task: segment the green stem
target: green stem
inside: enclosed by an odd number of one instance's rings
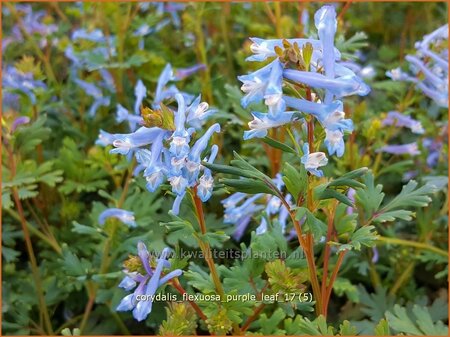
[[[401,275],[396,280],[396,281],[389,292],[390,295],[395,295],[400,288],[407,280],[410,276],[414,269],[415,265],[415,261],[411,261],[408,265],[403,271]]]
[[[406,240],[394,238],[379,236],[377,241],[382,243],[389,244],[394,244],[413,247],[417,248],[431,251],[437,254],[448,258],[448,252],[439,248],[429,245],[424,243]]]
[[[275,19],[275,23],[276,33],[278,38],[282,38],[283,36],[281,24],[281,5],[279,1],[275,1],[274,3]]]
[[[211,249],[209,243],[205,241],[200,237],[196,235],[198,242],[210,271],[212,279],[216,289],[222,300],[225,298],[225,294],[216,266],[212,257]],[[190,192],[195,207],[197,218],[202,233],[204,236],[207,232],[206,227],[205,217],[204,219],[203,203],[197,195],[196,186]],[[233,335],[240,335],[241,331],[237,323],[233,323]]]
[[[229,37],[230,35],[228,29],[228,25],[227,18],[229,17],[230,7],[230,3],[223,3],[222,6],[223,13],[219,14],[220,20],[220,25],[221,31],[226,53],[227,61],[227,72],[230,79],[235,79],[235,76],[233,62],[233,54],[231,48]]]
[[[200,63],[204,64],[206,69],[202,72],[203,76],[202,83],[202,91],[206,100],[210,105],[213,104],[213,97],[212,93],[211,80],[210,67],[208,61],[205,43],[205,38],[203,33],[202,24],[203,20],[202,17],[205,4],[203,3],[195,3],[196,15],[195,26],[194,28],[196,37],[196,41],[197,53]]]
[[[99,273],[103,274],[107,272],[111,262],[113,258],[109,256],[111,248],[115,235],[117,228],[119,224],[116,220],[110,220],[114,222],[110,225],[112,225],[112,229],[109,236],[106,240],[104,246],[102,254],[102,258],[99,269]],[[87,290],[89,299],[85,309],[82,321],[80,325],[80,331],[82,335],[86,325],[90,314],[93,308],[98,288],[95,284],[89,282],[85,285]],[[135,162],[134,159],[131,164],[128,168],[127,175],[121,195],[117,203],[117,208],[121,208],[124,202],[129,189],[130,183],[133,176],[132,174]],[[120,320],[119,315],[115,318]]]
[[[37,293],[40,312],[43,318],[47,333],[50,335],[54,334],[42,287],[42,281],[40,276],[39,269],[30,236],[23,208],[17,188],[13,186],[12,193],[17,209],[23,233],[30,262],[32,274],[34,281]],[[9,161],[11,173],[11,180],[13,180],[16,175],[16,163],[13,151],[10,147],[7,147],[7,151],[9,156]]]
[[[15,6],[7,2],[3,2],[8,8],[17,23],[18,27],[25,39],[29,41],[36,54],[43,64],[47,75],[48,79],[56,84],[57,88],[59,85],[56,79],[53,69],[49,60],[44,54],[41,49],[34,40],[28,33],[24,26],[23,22],[21,18],[17,12]]]
[[[46,243],[52,248],[59,254],[61,255],[62,254],[62,250],[57,241],[54,241],[48,238],[47,236],[37,229],[27,221],[26,222],[26,226],[30,233],[37,236],[40,239]],[[19,222],[21,221],[19,214],[12,209],[6,209],[6,212]]]

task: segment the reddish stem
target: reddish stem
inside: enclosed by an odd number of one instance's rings
[[[323,311],[327,313],[327,310],[331,294],[332,288],[333,290],[333,285],[337,277],[338,273],[339,270],[344,258],[346,251],[341,251],[338,256],[338,259],[332,273],[329,284],[327,288],[325,299],[325,301],[323,304]]]
[[[187,300],[192,307],[196,312],[202,320],[206,321],[207,319],[206,315],[204,314],[200,308],[195,302]],[[179,293],[183,295],[187,293],[186,291],[178,281],[172,279],[171,284]]]

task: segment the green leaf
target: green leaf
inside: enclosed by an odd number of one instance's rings
[[[342,324],[339,327],[339,335],[344,336],[356,336],[357,332],[357,331],[356,327],[352,326],[350,322],[348,320],[344,320]]]
[[[296,208],[296,217],[295,215],[296,220],[300,221],[302,219],[306,216],[305,222],[303,226],[306,232],[312,233],[316,239],[318,239],[323,236],[326,232],[327,231],[327,227],[325,223],[315,217],[307,208],[303,207],[300,207]]]
[[[374,178],[373,174],[369,171],[364,177],[363,181],[366,187],[362,189],[357,190],[355,196],[355,201],[357,205],[362,207],[365,211],[367,218],[370,218],[375,211],[378,210],[383,200],[385,195],[382,191],[382,185],[374,185]]]
[[[80,260],[77,255],[71,252],[66,244],[63,248],[63,268],[69,276],[86,276],[88,273],[91,265],[88,261],[84,259]]]
[[[448,327],[443,324],[441,320],[434,323],[426,307],[421,307],[415,304],[412,311],[414,317],[408,314],[406,308],[396,305],[395,304],[393,311],[386,312],[386,318],[388,321],[390,326],[398,332],[410,335],[421,335],[444,336],[448,336]]]
[[[260,327],[260,331],[263,335],[267,336],[276,335],[284,335],[285,331],[277,327],[282,322],[286,315],[282,309],[280,308],[275,310],[269,319],[266,314],[261,314],[255,325]]]
[[[242,178],[244,179],[228,179],[224,178],[219,180],[227,186],[231,187],[240,192],[251,194],[264,193],[274,195],[276,195],[275,191],[274,191],[264,183],[260,181],[252,179]]]
[[[384,318],[384,313],[392,308],[397,301],[395,297],[387,294],[386,288],[381,287],[377,287],[374,293],[369,294],[361,284],[358,288],[359,288],[359,295],[361,306],[360,310],[371,318],[371,320],[377,322]]]
[[[341,296],[346,295],[348,299],[355,303],[359,303],[359,297],[358,288],[347,279],[338,277],[333,285],[333,291],[334,291],[336,295]]]
[[[322,200],[331,199],[333,198],[339,201],[344,204],[349,205],[347,206],[353,207],[353,205],[350,199],[345,195],[335,190],[327,188],[321,194],[320,192],[319,199]]]
[[[375,335],[378,336],[390,336],[391,334],[388,323],[386,319],[381,319],[375,328]]]
[[[379,238],[375,230],[375,226],[364,226],[355,231],[352,235],[350,241],[350,243],[355,250],[360,250],[362,245],[367,247],[371,247],[375,245],[375,241]]]
[[[205,294],[209,294],[216,293],[215,287],[212,280],[211,275],[207,273],[198,266],[191,261],[189,271],[185,272],[184,275],[188,281],[189,284],[200,291]]]
[[[381,210],[388,211],[396,208],[405,207],[423,207],[427,206],[433,200],[427,195],[434,193],[436,190],[435,186],[426,184],[421,187],[416,189],[418,184],[415,180],[410,180],[407,185],[403,186],[402,190],[399,195],[398,195]]]
[[[297,202],[300,194],[306,190],[307,176],[306,171],[303,165],[300,166],[300,170],[298,171],[291,165],[287,161],[284,166],[283,174],[283,180],[289,193],[294,197]]]
[[[297,154],[297,153],[294,149],[289,146],[274,139],[266,136],[266,137],[262,139],[264,142],[274,148],[276,148],[288,153]]]
[[[414,212],[397,208],[423,207],[427,206],[433,200],[427,195],[436,192],[436,186],[426,184],[421,187],[416,189],[418,183],[412,179],[408,184],[403,186],[402,191],[392,200],[386,205],[381,208],[374,217],[374,221],[379,223],[389,221],[393,221],[397,218],[409,221],[415,214]]]

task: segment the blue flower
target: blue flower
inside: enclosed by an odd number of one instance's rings
[[[382,147],[375,152],[382,152],[399,155],[404,154],[408,154],[414,156],[420,154],[420,151],[418,150],[418,146],[416,142],[413,142],[408,144],[394,145],[387,145]]]
[[[136,99],[135,102],[134,109],[134,113],[138,115],[140,114],[140,108],[142,104],[143,99],[147,96],[147,92],[146,94],[147,89],[146,88],[141,80],[138,80],[137,82],[134,90]]]
[[[203,175],[200,177],[198,186],[197,187],[197,194],[202,201],[205,202],[211,197],[212,193],[214,180],[211,173],[210,169],[205,168],[204,171]],[[211,152],[209,157],[206,161],[211,164],[213,163],[217,155],[218,151],[218,146],[214,144],[211,148]]]
[[[36,105],[36,99],[35,90],[39,88],[45,89],[46,87],[45,83],[39,80],[35,80],[32,73],[23,73],[19,71],[15,68],[8,65],[3,72],[2,81],[2,87],[6,92],[10,90],[15,90],[19,91],[23,93],[29,98],[32,105]],[[18,104],[18,97],[13,93],[8,92],[9,95],[12,95],[9,98],[9,104],[15,105]],[[5,101],[2,103],[6,103]]]
[[[325,139],[324,143],[327,148],[329,156],[330,155],[336,154],[338,158],[339,157],[342,157],[344,153],[345,149],[345,144],[343,138],[344,135],[342,131],[338,130],[334,130],[325,129],[326,136]]]
[[[304,166],[307,171],[314,175],[318,177],[322,177],[323,175],[323,171],[318,169],[319,167],[327,165],[328,161],[327,157],[326,156],[323,152],[318,152],[310,153],[309,150],[309,144],[305,143],[303,147],[303,155],[301,158],[301,162]]]
[[[111,218],[111,217],[115,218],[119,220],[125,224],[130,227],[135,227],[137,226],[135,220],[134,213],[129,211],[124,210],[117,208],[109,208],[101,213],[98,218],[98,222],[103,226],[107,218]]]
[[[217,112],[217,109],[209,109],[209,104],[206,102],[201,102],[201,96],[198,96],[191,104],[188,108],[186,112],[187,116],[186,120],[189,125],[196,129],[200,129],[208,117]]]
[[[157,261],[156,268],[152,268],[149,263],[150,255],[144,243],[139,241],[138,246],[138,254],[145,271],[145,275],[135,272],[123,271],[127,274],[118,286],[130,291],[136,287],[134,292],[124,297],[116,308],[116,311],[132,311],[135,319],[139,321],[145,320],[152,311],[153,297],[156,293],[157,289],[167,283],[172,279],[180,276],[183,272],[179,269],[174,270],[162,276],[163,268],[170,268],[170,263],[166,260],[170,251],[167,247],[163,250]]]
[[[135,130],[136,126],[137,125],[142,124],[143,120],[144,119],[140,116],[132,114],[130,114],[128,110],[124,108],[121,104],[117,104],[116,120],[119,124],[120,123],[124,121],[128,121],[131,131]]]
[[[118,154],[127,155],[131,151],[143,146],[153,143],[156,138],[167,131],[155,127],[151,128],[142,127],[132,133],[126,134],[114,134],[114,140],[112,144],[115,148],[109,151],[113,154]]]
[[[76,29],[72,34],[72,35],[71,39],[74,41],[80,39],[87,40],[95,42],[105,42],[106,40],[102,31],[98,29],[89,32],[84,29]]]
[[[100,106],[108,106],[110,103],[110,98],[108,97],[104,97],[102,91],[95,85],[93,83],[87,82],[78,78],[77,77],[74,81],[86,94],[87,95],[91,96],[94,100],[94,101],[89,109],[89,113],[88,111],[89,116],[94,116],[97,110]]]
[[[195,73],[200,70],[206,69],[206,66],[203,64],[196,64],[196,65],[186,68],[182,68],[176,69],[174,74],[173,75],[173,80],[178,81],[182,80],[191,75]]]
[[[416,42],[415,46],[417,50],[416,55],[407,55],[405,58],[409,63],[412,75],[403,71],[399,68],[386,72],[386,75],[396,81],[406,81],[415,83],[417,88],[421,90],[424,94],[430,98],[439,106],[444,107],[448,107],[448,53],[447,48],[442,47],[448,45],[448,25],[444,25],[433,32],[425,36],[422,41]]]
[[[98,138],[95,143],[96,144],[105,147],[108,145],[112,145],[115,139],[115,136],[101,129],[100,128],[100,132]]]
[[[382,125],[385,126],[390,125],[394,125],[397,127],[404,127],[408,128],[414,133],[419,134],[423,134],[424,130],[422,125],[420,121],[415,120],[411,117],[396,111],[392,111],[388,112],[387,117],[382,121]]]
[[[176,94],[175,97],[178,104],[178,108],[176,112],[175,111],[174,121],[176,129],[172,136],[172,140],[170,144],[170,153],[177,158],[185,157],[188,153],[190,148],[189,145],[190,140],[190,136],[189,132],[185,129],[186,115],[186,108],[184,99],[181,94]]]
[[[305,43],[310,43],[315,50],[322,50],[322,45],[320,41],[316,39],[275,39],[267,40],[253,37],[249,39],[253,42],[250,47],[251,51],[255,54],[247,58],[246,61],[263,61],[271,57],[276,57],[277,55],[275,51],[276,47],[284,49],[283,40],[285,40],[292,45],[297,44],[300,50],[307,44]],[[339,51],[335,48],[334,51],[335,59],[338,60],[341,55]]]
[[[283,205],[278,197],[261,193],[250,196],[244,193],[237,192],[222,201],[224,208],[224,223],[235,225],[235,230],[233,236],[236,240],[240,240],[253,217],[256,217],[263,209],[265,214],[256,230],[257,235],[266,233],[268,224],[266,218],[275,218],[280,226],[284,234],[285,232],[289,210]],[[277,174],[273,181],[280,191],[283,189],[284,185],[281,174]],[[285,196],[285,200],[290,204],[292,197],[288,192]]]
[[[30,122],[30,118],[27,116],[22,116],[15,118],[12,124],[11,128],[11,132],[15,132],[16,129],[21,125],[27,124]]]
[[[370,88],[358,77],[352,72],[352,74],[346,74],[342,76],[334,78],[329,78],[321,74],[291,69],[286,69],[283,73],[284,77],[293,81],[303,83],[309,86],[317,88],[325,89],[337,97],[347,96],[356,94],[361,96],[365,96],[370,92]]]
[[[179,93],[182,94],[186,102],[189,103],[191,102],[193,97],[191,95],[181,92],[173,85],[167,87],[168,82],[176,80],[174,76],[172,66],[169,64],[167,64],[160,75],[158,80],[155,94],[153,104],[153,109],[158,109],[161,102],[167,99],[175,97],[175,95]]]
[[[253,138],[262,138],[266,136],[268,132],[268,129],[284,125],[292,121],[294,113],[292,112],[285,112],[274,117],[267,113],[256,112],[252,112],[252,114],[254,119],[248,123],[250,130],[244,132],[244,141]]]
[[[281,90],[283,69],[279,60],[275,59],[271,63],[256,71],[247,75],[238,76],[239,82],[240,80],[243,84],[240,89],[246,94],[241,100],[241,105],[245,108],[251,103],[258,102],[265,98],[268,94],[267,100],[272,104],[277,103],[277,99],[281,99],[282,89]]]

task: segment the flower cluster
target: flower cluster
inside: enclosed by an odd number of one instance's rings
[[[409,129],[416,134],[423,134],[424,130],[421,122],[414,119],[410,116],[397,111],[390,111],[387,115],[382,122],[382,126],[403,127]],[[414,142],[406,144],[392,144],[386,145],[378,149],[377,152],[383,152],[397,155],[408,154],[414,156],[420,154],[418,147],[417,142]]]
[[[256,230],[257,235],[265,233],[268,227],[268,219],[276,218],[276,219],[284,234],[286,231],[286,225],[289,212],[278,197],[261,193],[250,196],[247,193],[237,192],[222,201],[224,208],[224,223],[235,225],[235,230],[233,236],[236,240],[240,240],[242,237],[251,220],[254,216],[263,212],[264,216],[262,217],[259,225]],[[281,190],[285,187],[281,174],[277,174],[273,181],[277,188]],[[292,197],[288,192],[285,196],[285,200],[290,204]]]
[[[32,6],[28,4],[16,4],[15,9],[18,15],[21,16],[21,27],[19,24],[15,24],[12,28],[10,36],[6,36],[2,41],[2,47],[4,51],[10,44],[17,43],[22,43],[24,39],[23,33],[30,35],[36,34],[40,36],[39,47],[44,48],[47,44],[47,36],[49,36],[58,30],[58,26],[54,24],[45,24],[43,19],[47,16],[47,12],[43,10],[37,11],[33,11]],[[11,14],[9,9],[3,6],[3,14],[6,16]],[[20,31],[22,27],[24,31]]]
[[[171,264],[167,259],[170,252],[169,248],[164,249],[156,262],[156,267],[152,267],[150,261],[150,254],[143,242],[139,242],[137,246],[138,253],[138,257],[131,256],[125,263],[125,268],[124,272],[126,275],[118,286],[128,291],[134,290],[132,293],[124,297],[116,308],[117,311],[132,311],[135,319],[142,322],[151,312],[153,303],[152,298],[155,294],[158,288],[165,284],[174,278],[178,277],[183,273],[179,268],[164,275],[162,270],[171,268]],[[144,298],[140,299],[144,294]]]
[[[205,202],[211,197],[213,186],[213,179],[210,170],[201,165],[202,159],[212,163],[217,155],[218,147],[213,144],[208,158],[202,158],[202,153],[207,149],[209,141],[213,134],[220,131],[220,125],[216,123],[209,127],[200,138],[192,142],[196,133],[201,130],[202,126],[208,117],[216,111],[205,102],[201,102],[201,95],[193,100],[191,95],[180,92],[174,85],[168,86],[169,81],[182,79],[200,68],[199,66],[183,69],[173,72],[171,66],[167,65],[159,78],[151,109],[141,107],[147,91],[142,82],[138,81],[135,90],[136,100],[133,113],[129,113],[123,106],[118,105],[117,116],[117,122],[128,121],[132,132],[127,134],[110,134],[102,130],[96,143],[103,146],[113,145],[112,153],[136,157],[138,164],[135,170],[135,175],[142,171],[147,182],[146,186],[149,191],[154,192],[165,180],[169,182],[176,197],[172,210],[176,214],[185,195],[187,188],[194,188],[200,199]],[[162,103],[163,101],[174,98],[178,104],[176,112]],[[137,124],[145,125],[135,130]]]
[[[386,75],[397,81],[406,81],[414,83],[424,94],[430,98],[439,106],[444,107],[448,107],[448,25],[444,25],[424,37],[422,41],[416,42],[415,46],[417,50],[415,55],[408,55],[404,58],[409,62],[412,75],[404,72],[399,68],[397,68],[387,72]]]
[[[32,105],[36,105],[36,89],[46,89],[47,87],[43,81],[37,80],[32,72],[27,72],[25,73],[12,66],[7,66],[3,71],[2,81],[3,97],[2,102],[3,112],[8,108],[19,110],[19,96],[16,92],[20,92],[28,97]]]
[[[286,124],[298,118],[299,112],[315,117],[325,129],[325,144],[330,155],[342,156],[345,148],[343,137],[345,133],[353,130],[353,122],[349,119],[345,119],[341,98],[350,95],[367,95],[370,89],[351,69],[340,63],[340,53],[334,46],[334,37],[337,25],[335,10],[333,6],[324,6],[315,13],[315,25],[318,30],[319,39],[283,39],[265,40],[258,38],[252,38],[251,51],[255,54],[246,59],[250,61],[264,61],[269,58],[275,58],[272,62],[260,69],[250,74],[237,77],[243,84],[241,88],[245,93],[241,103],[245,109],[249,104],[263,100],[268,109],[268,113],[252,112],[254,118],[249,124],[250,130],[244,133],[244,139],[267,136],[268,129]],[[308,171],[320,177],[323,173],[317,168],[327,164],[327,158],[323,152],[313,153],[304,152],[303,163]],[[288,85],[297,88],[298,97],[291,97],[283,94],[283,86]],[[287,107],[295,110],[286,112]]]
[[[102,225],[104,225],[107,219],[110,218],[115,218],[119,220],[125,224],[130,227],[136,227],[135,217],[133,212],[128,211],[117,208],[109,208],[104,211],[100,214],[98,218],[98,222]]]

